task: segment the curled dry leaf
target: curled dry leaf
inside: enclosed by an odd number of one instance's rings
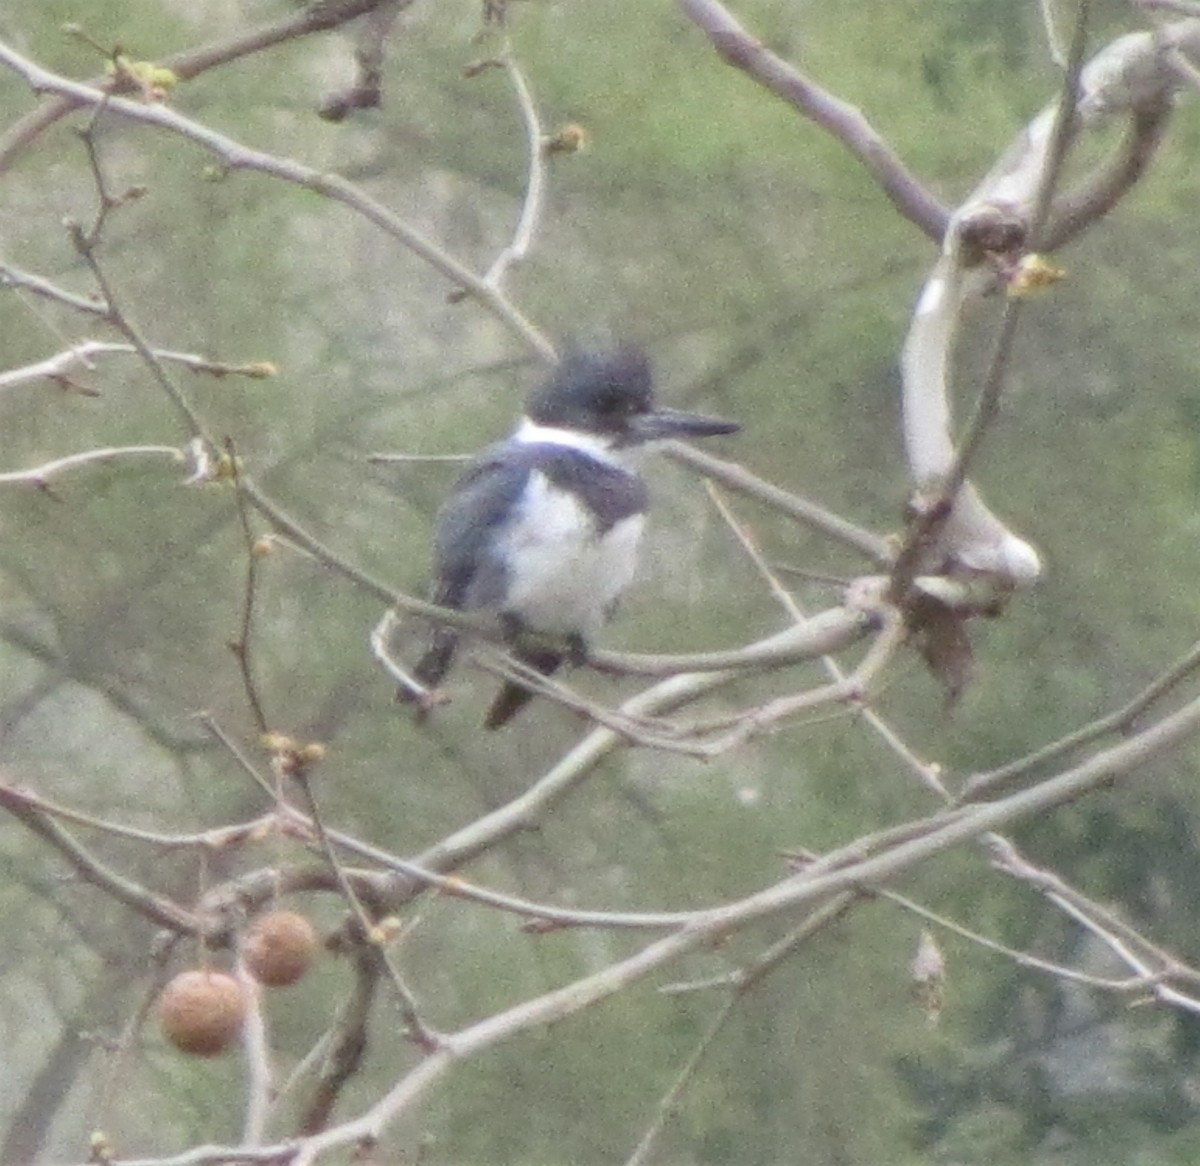
[[[910,965],[914,994],[931,1024],[937,1023],[945,1002],[946,960],[929,929],[923,929],[918,942],[917,950]]]

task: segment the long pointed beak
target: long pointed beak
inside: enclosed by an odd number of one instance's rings
[[[730,434],[741,429],[740,423],[701,414],[663,408],[659,408],[632,418],[629,427],[629,437],[636,442],[651,441],[679,437],[701,437]]]

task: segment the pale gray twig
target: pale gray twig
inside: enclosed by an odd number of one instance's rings
[[[508,269],[525,258],[532,244],[542,211],[545,165],[542,128],[530,87],[512,52],[509,48],[501,55],[501,60],[514,89],[526,131],[528,164],[525,195],[520,215],[511,241],[498,255],[483,278],[484,284],[500,289]]]
[[[398,216],[349,180],[293,160],[248,147],[161,104],[148,105],[113,95],[53,73],[4,44],[0,44],[0,62],[21,76],[36,92],[56,94],[70,99],[76,106],[101,107],[116,116],[176,133],[210,151],[227,169],[256,171],[318,193],[345,206],[383,230],[483,305],[537,356],[552,364],[557,358],[553,345],[499,292]]]
[[[272,1074],[270,1060],[270,1047],[260,985],[239,957],[235,964],[234,974],[242,988],[247,1004],[246,1016],[242,1026],[241,1042],[246,1075],[246,1103],[242,1133],[242,1145],[254,1147],[261,1144],[264,1138],[272,1093]]]
[[[142,456],[166,456],[179,463],[186,461],[184,451],[174,446],[130,446],[93,449],[66,456],[23,471],[12,471],[0,473],[0,486],[11,485],[29,485],[44,489],[55,476],[80,466],[109,463],[120,460]]]
[[[741,70],[831,134],[859,160],[899,212],[935,242],[940,243],[949,220],[949,211],[910,171],[859,110],[831,94],[775,54],[743,28],[717,0],[680,0],[683,13],[702,29],[723,61]]]
[[[158,61],[159,66],[170,70],[179,81],[186,81],[208,70],[304,36],[327,31],[394,0],[310,0],[302,8],[285,16],[204,46],[169,55]],[[86,103],[67,93],[59,93],[12,125],[0,140],[0,175],[6,171],[25,148],[57,121]],[[93,78],[90,84],[98,88],[120,89],[122,82],[119,77],[104,74]]]

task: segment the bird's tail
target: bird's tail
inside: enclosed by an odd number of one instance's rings
[[[500,728],[521,710],[535,695],[532,689],[514,681],[505,681],[501,689],[491,704],[484,721],[484,728],[491,730]],[[514,653],[517,659],[535,669],[546,677],[553,674],[565,659],[563,653],[542,649],[524,649]]]

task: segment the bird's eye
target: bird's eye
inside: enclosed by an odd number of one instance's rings
[[[599,403],[600,410],[604,413],[610,415],[626,414],[632,411],[634,403],[628,394],[614,389],[602,393]]]

